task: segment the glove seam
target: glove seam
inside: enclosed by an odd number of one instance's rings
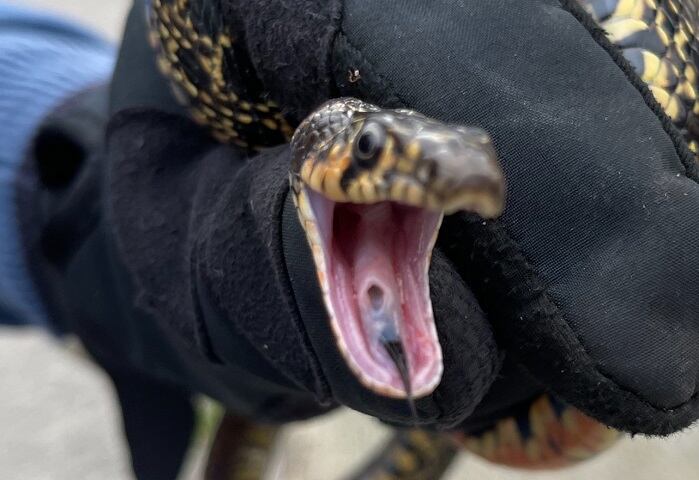
[[[310,361],[310,366],[316,382],[315,393],[320,404],[326,406],[330,404],[332,396],[332,391],[317,353],[302,322],[296,294],[291,283],[291,279],[284,249],[283,227],[284,219],[284,206],[290,190],[287,181],[286,188],[279,194],[275,204],[275,211],[282,212],[277,219],[277,231],[275,235],[276,240],[281,247],[274,260],[275,266],[280,272],[278,280],[286,291],[285,299],[289,299],[292,301],[284,300],[290,312],[293,325],[299,336],[304,353]]]

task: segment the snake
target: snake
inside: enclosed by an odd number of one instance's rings
[[[369,390],[388,397],[410,400],[432,393],[442,377],[442,356],[432,316],[427,275],[430,255],[443,215],[465,210],[487,218],[496,218],[505,206],[505,180],[489,135],[478,127],[449,125],[408,109],[386,109],[355,98],[330,99],[297,124],[271,97],[254,74],[253,62],[231,26],[225,23],[213,0],[152,0],[148,1],[149,37],[160,71],[169,80],[176,98],[186,107],[192,119],[209,130],[216,140],[251,152],[286,143],[292,148],[289,181],[297,213],[310,247],[329,320],[339,351],[356,378]],[[493,463],[530,469],[558,468],[577,463],[611,447],[621,434],[547,393],[531,401],[524,413],[500,419],[483,431],[469,435],[413,429],[399,430],[386,446],[351,478],[367,480],[423,480],[440,478],[462,447]],[[605,33],[650,91],[658,105],[684,137],[690,149],[699,160],[699,76],[696,68],[699,63],[699,0],[577,0],[579,4]],[[215,465],[225,465],[225,474],[210,474],[207,479],[262,479],[265,462],[237,462],[245,468],[232,465],[230,458],[241,458],[225,449],[228,432],[221,427],[210,460],[210,472],[223,471]],[[243,438],[255,438],[254,431],[261,428],[265,442],[255,444],[257,458],[268,458],[274,435],[267,427],[246,423]],[[350,71],[350,82],[362,81],[360,72]],[[403,267],[395,267],[397,256],[408,258]],[[401,304],[404,298],[415,298],[408,309]],[[239,421],[223,422],[242,428]]]

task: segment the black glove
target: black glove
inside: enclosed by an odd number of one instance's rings
[[[339,95],[358,96],[384,106],[406,106],[450,122],[482,126],[493,136],[509,182],[508,208],[496,223],[458,214],[445,220],[431,271],[432,298],[445,358],[445,376],[438,390],[417,404],[422,421],[441,426],[499,417],[544,388],[605,423],[633,432],[667,433],[686,426],[698,416],[695,392],[699,343],[699,257],[695,237],[699,231],[697,169],[684,143],[625,64],[619,65],[601,37],[595,36],[559,1],[393,1],[376,4],[355,0],[324,2],[307,0],[291,7],[284,2],[226,2],[223,11],[245,42],[254,71],[246,72],[298,120],[326,98]],[[411,422],[406,405],[371,394],[356,383],[336,350],[314,280],[311,257],[287,197],[288,153],[284,147],[247,159],[235,149],[217,146],[185,118],[141,110],[121,113],[112,123],[103,170],[109,180],[102,192],[102,231],[118,278],[134,286],[114,297],[116,304],[130,306],[112,313],[115,322],[130,325],[133,341],[159,346],[121,359],[206,392],[252,416],[275,412],[281,420],[318,413],[338,402],[395,423]],[[147,93],[164,89],[144,40],[142,9],[132,15],[131,29],[113,87],[115,111],[136,103],[170,111],[175,103]],[[96,247],[87,255],[70,257],[66,273],[87,276],[105,250]],[[151,73],[148,81],[132,83],[124,58],[140,58]],[[73,306],[82,300],[78,291],[54,286]],[[508,355],[502,378],[496,382],[503,351]],[[78,324],[90,325],[97,313],[89,312]],[[110,350],[109,335],[102,335],[102,351]]]
[[[633,432],[667,433],[687,425],[697,417],[696,381],[699,374],[699,251],[696,239],[699,229],[699,170],[685,143],[640,80],[573,1],[420,2],[400,0],[378,4],[356,0],[321,2],[308,0],[292,8],[281,2],[230,2],[223,11],[244,38],[258,78],[274,97],[298,120],[327,97],[341,95],[356,96],[384,106],[405,106],[449,122],[479,125],[492,134],[510,185],[507,211],[499,221],[485,223],[463,216],[446,220],[439,245],[456,264],[496,328],[498,342],[540,382],[568,402],[610,425]]]
[[[399,103],[451,122],[480,125],[492,134],[509,181],[508,206],[500,221],[484,224],[470,217],[450,218],[443,227],[440,245],[458,266],[497,330],[499,343],[551,391],[603,422],[631,432],[667,433],[687,425],[697,417],[696,383],[699,373],[699,248],[699,194],[697,165],[678,134],[631,71],[596,31],[589,32],[579,11],[570,12],[573,2],[542,1],[454,2],[396,2],[380,9],[360,1],[347,1],[333,52],[335,78],[341,94],[357,95],[377,101]],[[353,85],[343,81],[350,66],[364,72],[363,81]]]

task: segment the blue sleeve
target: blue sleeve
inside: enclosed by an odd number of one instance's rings
[[[72,95],[86,88],[106,81],[110,76],[115,58],[115,50],[113,46],[84,29],[55,17],[37,11],[0,4],[0,146],[0,258],[0,324],[50,326],[50,321],[46,316],[37,292],[29,276],[18,230],[15,200],[16,188],[22,188],[22,179],[18,178],[19,168],[35,130],[45,115]]]

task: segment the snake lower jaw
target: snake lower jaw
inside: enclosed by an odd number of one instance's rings
[[[443,213],[387,202],[365,205],[335,202],[307,188],[297,185],[295,199],[299,216],[311,248],[324,301],[337,346],[347,365],[362,385],[377,394],[398,399],[430,395],[440,383],[443,369],[442,353],[436,330],[429,292],[428,270],[432,252]],[[405,369],[403,373],[387,349],[387,344],[400,345],[405,357]]]

